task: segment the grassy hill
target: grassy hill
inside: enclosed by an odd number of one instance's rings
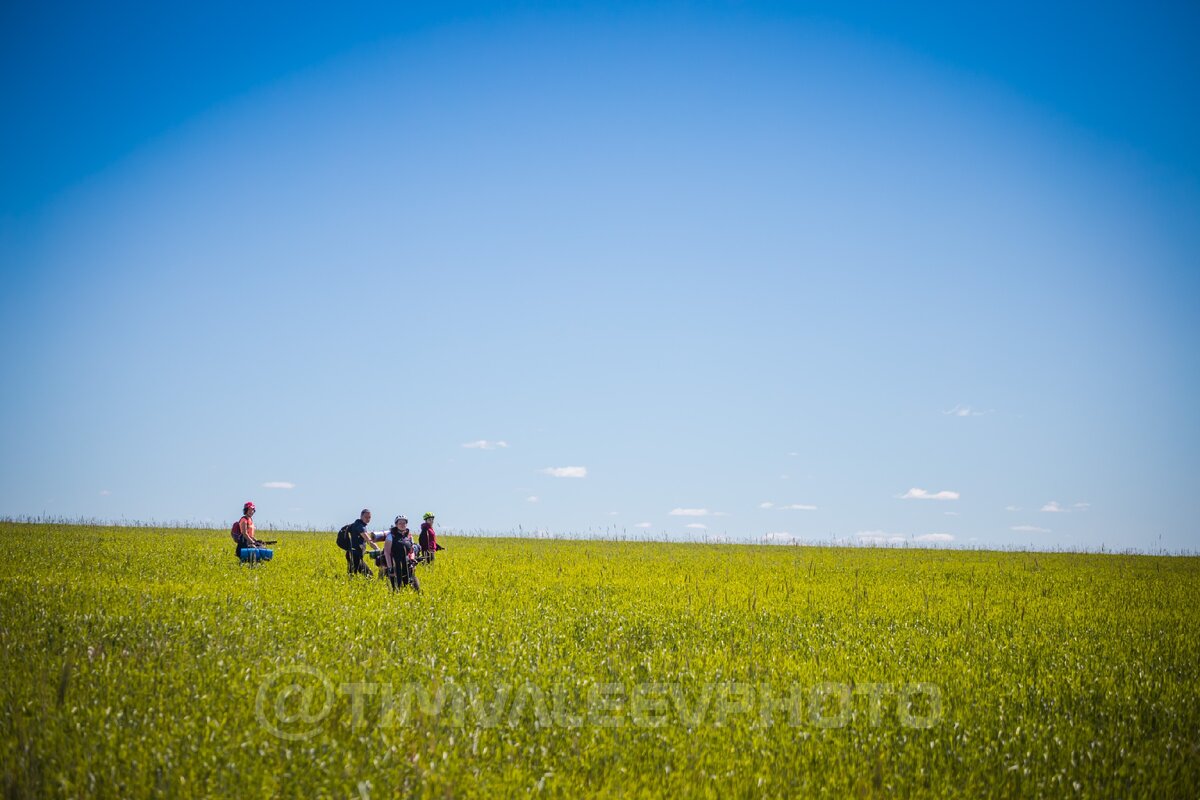
[[[225,532],[4,524],[0,526],[0,748],[5,797],[103,796],[353,797],[514,795],[727,796],[953,796],[1192,797],[1200,793],[1200,559],[1173,557],[450,538],[436,565],[418,570],[424,593],[392,593],[380,580],[349,579],[331,534],[279,533],[273,562],[251,568],[237,564]]]

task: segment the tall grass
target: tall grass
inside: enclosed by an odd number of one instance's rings
[[[224,531],[0,523],[0,755],[8,797],[337,797],[549,795],[674,796],[973,796],[1192,797],[1200,790],[1200,611],[1200,563],[1194,558],[901,549],[736,546],[715,544],[443,536],[448,549],[419,573],[423,592],[391,593],[380,580],[349,579],[331,533],[280,533],[274,561],[251,568],[237,564]]]

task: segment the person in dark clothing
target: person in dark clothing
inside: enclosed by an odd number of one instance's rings
[[[407,518],[402,515],[397,517],[385,540],[384,553],[393,591],[411,585],[419,594],[420,588],[415,572],[415,563],[414,546],[409,529]]]
[[[374,551],[379,549],[373,541],[367,528],[372,516],[369,509],[363,509],[359,518],[349,525],[350,545],[346,552],[349,575],[362,574],[370,578],[373,574],[370,569],[364,562],[363,558],[365,545],[369,545]]]

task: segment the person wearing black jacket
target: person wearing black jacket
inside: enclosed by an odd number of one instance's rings
[[[363,509],[359,518],[348,526],[348,531],[350,538],[350,545],[346,552],[349,575],[363,574],[369,577],[373,574],[370,569],[363,561],[364,545],[369,545],[374,550],[379,549],[371,539],[370,534],[367,528],[372,516],[370,509]]]
[[[396,517],[394,525],[389,531],[385,540],[384,553],[393,590],[398,590],[404,586],[411,585],[419,594],[420,588],[415,572],[415,562],[414,547],[411,534],[407,527],[407,518],[402,515]]]

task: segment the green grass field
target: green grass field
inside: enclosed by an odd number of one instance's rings
[[[379,580],[349,579],[332,534],[280,533],[274,561],[251,569],[237,564],[225,532],[55,526],[0,523],[0,753],[6,797],[328,797],[581,795],[632,796],[955,796],[1196,797],[1200,792],[1200,562],[1197,558],[458,538],[448,535],[437,565],[419,569],[423,594],[392,594]]]

